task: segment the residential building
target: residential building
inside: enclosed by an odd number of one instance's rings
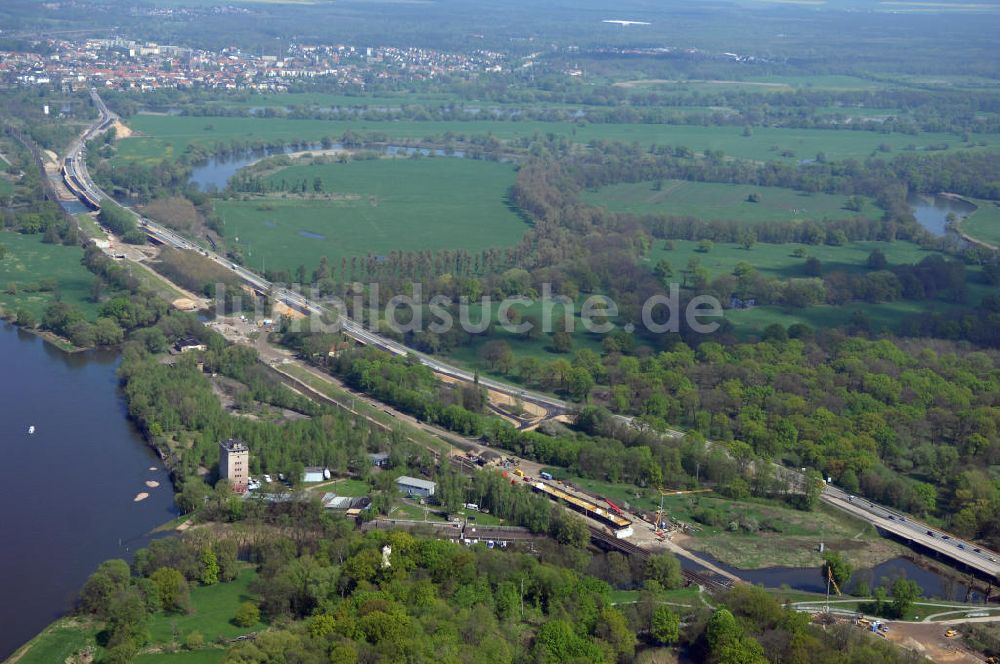
[[[234,439],[230,439],[220,443],[219,470],[219,479],[228,481],[234,490],[239,493],[243,493],[247,490],[249,482],[249,450],[244,442]]]

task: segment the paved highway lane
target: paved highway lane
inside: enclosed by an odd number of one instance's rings
[[[889,509],[849,495],[828,485],[821,496],[825,502],[900,537],[917,542],[963,564],[994,576],[1000,574],[1000,555],[935,529]],[[295,291],[278,287],[258,275],[158,224],[137,214],[138,222],[152,237],[167,245],[200,253],[239,276],[246,283],[263,292],[269,292],[286,305],[314,316],[334,315],[335,312]],[[344,333],[358,341],[398,355],[412,355],[435,372],[471,383],[475,378],[473,373],[424,354],[368,330],[360,323],[343,316],[339,320]],[[101,116],[72,146],[64,164],[78,179],[88,194],[98,201],[109,197],[94,184],[87,171],[83,143],[117,118],[105,105],[96,90],[92,90],[92,96]],[[542,406],[549,411],[550,416],[567,412],[573,408],[571,404],[557,398],[492,379],[479,377],[479,384],[497,392]],[[618,420],[631,426],[641,427],[642,423],[628,416],[615,415]],[[685,435],[682,431],[668,430],[663,435],[677,438]],[[799,474],[794,470],[784,469],[786,473]]]
[[[822,495],[822,499],[829,504],[902,538],[922,545],[971,568],[976,569],[985,574],[995,576],[1000,575],[1000,554],[989,550],[935,528],[927,524],[863,498],[851,495],[835,487],[827,486]]]
[[[140,225],[152,236],[166,245],[198,252],[234,273],[251,286],[266,292],[273,292],[279,301],[298,310],[317,316],[336,313],[317,302],[286,288],[275,288],[271,282],[217,254],[201,247],[172,231],[152,221],[137,214]],[[475,380],[474,373],[420,353],[404,345],[371,332],[355,321],[342,317],[340,321],[344,333],[363,343],[381,348],[397,355],[411,355],[435,371],[466,382]],[[101,114],[93,126],[72,146],[65,164],[67,170],[77,177],[88,195],[99,201],[108,197],[91,179],[87,170],[83,142],[116,118],[107,108],[96,91],[92,90],[92,97]],[[568,402],[553,397],[487,378],[479,377],[480,384],[501,393],[543,406],[551,411],[550,415],[562,414],[572,408]],[[630,423],[632,418],[622,418]]]

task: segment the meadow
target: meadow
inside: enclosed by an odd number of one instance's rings
[[[53,623],[12,656],[20,664],[51,664],[55,662],[65,662],[72,655],[87,646],[96,647],[95,637],[96,629],[91,621],[77,618],[62,618]]]
[[[322,107],[320,108],[346,107],[397,108],[406,105],[417,105],[438,106],[462,101],[459,96],[447,93],[409,93],[397,95],[388,94],[370,95],[349,95],[320,92],[297,92],[295,93],[259,93],[214,99],[207,104],[229,107],[247,108]]]
[[[8,196],[14,192],[15,186],[13,182],[4,176],[0,175],[0,198]]]
[[[245,634],[265,629],[263,622],[246,629],[236,626],[232,621],[236,609],[241,602],[252,599],[248,587],[257,574],[253,568],[246,568],[231,582],[207,586],[192,586],[190,593],[191,612],[187,614],[166,614],[159,612],[151,617],[148,626],[150,644],[153,648],[182,643],[189,634],[199,631],[207,645],[220,639],[227,640]],[[35,638],[17,660],[22,664],[50,664],[64,661],[84,647],[96,645],[97,624],[89,620],[74,618],[64,618],[55,622]],[[203,649],[189,652],[153,653],[138,656],[135,661],[148,663],[165,662],[183,664],[213,664],[222,660],[225,650],[210,646]]]
[[[202,650],[190,651],[180,651],[172,653],[162,653],[140,654],[135,659],[135,664],[218,664],[224,659],[226,650],[221,648],[207,648]]]
[[[271,183],[306,181],[311,192],[315,178],[320,178],[324,192],[333,199],[280,198],[278,194],[259,199],[218,201],[215,208],[224,220],[227,239],[241,247],[251,267],[294,270],[303,263],[311,273],[324,255],[338,269],[341,257],[386,255],[393,251],[466,249],[474,253],[487,248],[517,244],[528,226],[506,203],[507,188],[514,182],[514,168],[507,164],[451,158],[422,158],[418,159],[386,159],[288,167],[268,176]]]
[[[589,108],[585,103],[568,103],[548,101],[514,101],[465,98],[458,94],[409,92],[400,94],[382,93],[375,95],[350,95],[315,92],[293,92],[289,93],[260,93],[245,95],[224,96],[204,103],[209,107],[246,109],[258,112],[262,109],[299,109],[303,108],[330,109],[335,108],[361,110],[398,110],[405,106],[425,106],[431,108],[456,105],[463,107],[471,114],[478,112],[484,114],[490,111],[510,111],[520,109],[555,109],[572,110]],[[720,107],[696,106],[677,106],[661,105],[656,108],[672,110],[683,113],[709,113],[734,110]]]
[[[560,122],[489,120],[450,121],[302,120],[282,118],[202,117],[139,114],[127,120],[129,127],[140,134],[120,141],[115,163],[121,164],[130,160],[152,163],[181,156],[188,145],[197,144],[210,148],[217,143],[237,141],[317,141],[324,137],[338,137],[348,130],[361,134],[381,131],[388,139],[436,141],[449,132],[456,135],[491,135],[502,141],[548,134],[568,137],[577,143],[586,144],[597,141],[684,146],[697,151],[720,150],[730,156],[755,160],[779,160],[794,163],[823,153],[830,159],[865,158],[884,145],[894,151],[947,145],[950,150],[974,147],[955,135],[944,133],[922,133],[913,135],[827,129],[755,128],[750,136],[744,136],[742,127],[644,124],[599,124]],[[989,149],[1000,149],[1000,134],[976,134],[973,140]]]
[[[189,634],[196,631],[203,635],[205,643],[211,643],[219,639],[230,639],[247,633],[262,630],[265,626],[262,622],[249,628],[238,627],[232,621],[236,609],[243,601],[251,601],[253,597],[249,591],[249,585],[258,573],[253,569],[248,568],[241,571],[237,578],[230,582],[207,586],[192,586],[190,593],[192,611],[187,614],[173,614],[157,613],[150,619],[149,626],[150,641],[154,643],[165,644],[175,641],[182,643]]]
[[[841,271],[856,274],[868,271],[866,262],[871,252],[878,248],[886,255],[889,266],[916,263],[932,253],[911,242],[852,242],[842,246],[785,244],[781,245],[758,243],[748,250],[734,244],[715,244],[707,254],[699,251],[697,242],[676,240],[672,250],[666,250],[664,242],[658,242],[644,261],[652,269],[662,258],[670,262],[677,283],[683,279],[681,272],[692,258],[696,258],[712,278],[731,273],[740,262],[748,262],[764,276],[782,280],[808,277],[804,262],[811,256],[820,260],[823,272]],[[786,327],[802,322],[818,330],[847,326],[854,312],[860,312],[868,318],[873,330],[895,330],[903,319],[926,312],[946,313],[958,310],[961,306],[942,300],[920,301],[898,300],[884,303],[850,302],[842,306],[820,305],[803,308],[786,307],[781,305],[763,305],[744,310],[724,309],[725,319],[731,323],[737,336],[759,335],[767,326],[777,323]],[[545,334],[529,337],[508,332],[497,326],[490,333],[474,336],[468,344],[458,346],[445,353],[450,360],[483,374],[518,383],[517,373],[506,376],[490,368],[478,353],[485,344],[498,340],[506,341],[516,358],[532,357],[547,362],[559,359],[570,359],[577,350],[588,349],[601,354],[603,335],[587,332],[580,323],[581,297],[576,303],[574,315],[576,329],[572,335],[573,347],[568,355],[553,351],[551,337]],[[982,282],[980,269],[969,267],[967,304],[975,304],[992,291]],[[537,301],[529,306],[512,307],[524,316],[541,321],[542,303]],[[471,305],[469,317],[472,322],[480,321],[482,306]],[[563,309],[557,304],[553,309],[553,321],[562,321]],[[798,247],[806,250],[806,256],[798,257],[792,254]],[[652,339],[640,337],[640,343],[652,343]]]
[[[907,241],[884,242],[876,241],[864,241],[850,242],[840,246],[822,245],[756,243],[748,250],[739,245],[730,243],[715,243],[709,252],[699,251],[699,242],[673,239],[671,250],[666,242],[657,242],[646,259],[651,268],[664,258],[669,262],[677,278],[692,258],[697,258],[701,266],[707,270],[712,277],[731,273],[738,263],[747,262],[765,276],[782,279],[808,277],[805,266],[806,259],[815,256],[821,263],[823,272],[840,271],[855,273],[867,270],[866,261],[873,250],[878,249],[884,253],[890,266],[917,262],[933,252]],[[805,250],[805,256],[798,257],[794,255],[797,249]]]
[[[711,93],[737,91],[757,93],[762,92],[788,92],[798,89],[809,89],[839,91],[852,91],[876,89],[885,85],[874,81],[849,75],[783,76],[755,76],[737,80],[687,79],[643,79],[620,81],[613,85],[629,89],[662,92]]]
[[[708,221],[720,220],[753,223],[851,218],[858,215],[873,218],[881,217],[881,210],[867,200],[859,213],[843,208],[847,200],[845,196],[817,193],[812,194],[781,187],[767,187],[733,184],[667,180],[660,183],[649,182],[621,183],[583,192],[582,198],[587,203],[602,206],[611,211],[639,214],[664,214],[693,217]],[[759,196],[758,203],[747,200],[753,193]]]
[[[778,279],[807,278],[805,262],[810,256],[820,260],[823,275],[835,271],[858,273],[867,271],[867,258],[874,249],[880,249],[886,256],[889,266],[915,263],[935,252],[926,250],[913,243],[904,241],[888,242],[869,241],[848,243],[842,246],[785,244],[780,245],[757,243],[749,251],[735,244],[716,243],[709,252],[699,252],[697,241],[673,241],[673,250],[667,250],[664,243],[658,243],[646,259],[651,268],[663,258],[669,262],[678,281],[682,279],[681,271],[695,257],[713,278],[731,272],[739,262],[747,262],[765,276]],[[758,333],[771,324],[777,323],[786,327],[798,323],[804,323],[816,329],[826,329],[848,325],[853,312],[860,312],[868,318],[874,330],[895,330],[902,319],[926,312],[947,313],[958,310],[960,306],[943,300],[916,301],[898,300],[884,303],[852,302],[839,306],[823,305],[801,308],[767,305],[741,310],[725,309],[725,318],[732,323],[737,334],[741,336]],[[980,268],[967,267],[967,304],[975,304],[992,291],[983,281]],[[806,255],[800,258],[792,254],[798,248],[805,249]]]
[[[39,321],[47,306],[56,298],[57,292],[63,301],[79,306],[89,320],[96,319],[99,305],[89,300],[94,277],[80,262],[83,256],[80,248],[42,242],[42,235],[24,235],[12,232],[0,232],[0,245],[7,247],[6,257],[0,261],[0,309],[13,313],[19,307],[32,312]],[[56,291],[42,291],[38,288],[45,281],[54,281],[57,285]]]
[[[1000,248],[1000,203],[993,201],[972,199],[977,206],[976,210],[961,222],[961,230],[969,236]]]
[[[491,368],[480,355],[480,351],[485,344],[495,341],[505,341],[516,359],[534,358],[543,362],[549,362],[560,359],[570,360],[577,351],[587,349],[601,354],[604,335],[589,332],[582,327],[580,314],[583,298],[579,298],[573,312],[574,329],[572,333],[572,348],[569,353],[558,353],[552,347],[552,336],[542,333],[531,337],[507,331],[497,325],[488,333],[473,336],[467,344],[457,346],[446,353],[449,359],[457,364],[480,371],[481,374],[520,384],[522,379],[515,373],[505,375]],[[539,300],[527,306],[518,305],[511,308],[526,318],[534,318],[536,328],[541,329],[543,304]],[[553,329],[560,329],[565,314],[562,305],[553,305],[552,312]],[[469,306],[469,319],[474,323],[481,320],[483,306],[474,304]],[[497,319],[497,305],[490,308],[493,321]]]

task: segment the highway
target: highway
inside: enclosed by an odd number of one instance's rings
[[[267,293],[291,308],[311,316],[334,316],[344,333],[359,342],[401,356],[413,356],[437,373],[470,383],[477,379],[473,373],[424,354],[366,329],[363,324],[335,312],[293,290],[278,286],[245,268],[132,211],[140,225],[150,237],[165,245],[199,253],[239,276],[242,281],[262,293]],[[952,560],[994,578],[1000,578],[1000,555],[915,520],[898,512],[858,497],[853,497],[837,488],[827,485],[822,495],[825,502],[906,540],[915,542]],[[69,188],[84,200],[91,199],[96,210],[103,198],[111,199],[91,179],[87,170],[85,156],[85,142],[108,127],[118,118],[106,106],[95,89],[90,93],[101,115],[96,122],[72,144],[64,162],[64,170]],[[478,377],[479,384],[487,388],[547,408],[550,417],[571,410],[569,403],[554,397],[487,378]],[[633,426],[639,426],[633,418],[619,415],[618,420]],[[685,433],[668,429],[663,435],[681,438]],[[784,469],[788,473],[801,476],[796,470]]]
[[[975,569],[994,578],[1000,578],[1000,554],[926,524],[911,517],[858,496],[853,496],[835,487],[827,485],[820,498],[825,502],[853,515],[901,538],[921,545],[965,566]]]
[[[149,236],[162,244],[199,253],[239,276],[242,281],[262,293],[268,293],[287,306],[308,315],[317,316],[333,316],[346,335],[364,344],[376,347],[399,356],[413,356],[437,373],[470,383],[477,379],[473,373],[424,354],[366,329],[363,324],[335,312],[293,290],[276,286],[271,282],[243,267],[132,211],[136,215],[138,224]],[[85,160],[85,142],[112,124],[118,117],[106,107],[96,90],[91,90],[91,96],[100,113],[98,120],[71,146],[64,163],[67,185],[90,206],[97,210],[102,199],[112,199],[90,179]],[[547,408],[550,417],[567,412],[571,407],[569,403],[548,395],[528,390],[488,378],[478,377],[479,384],[486,388]]]

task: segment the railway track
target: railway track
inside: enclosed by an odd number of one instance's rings
[[[633,556],[645,561],[651,555],[649,551],[629,541],[617,538],[593,526],[590,526],[591,540],[601,548],[615,550],[629,556]],[[681,568],[681,574],[687,583],[701,586],[711,592],[726,592],[734,586],[730,580],[721,580],[713,576]]]

